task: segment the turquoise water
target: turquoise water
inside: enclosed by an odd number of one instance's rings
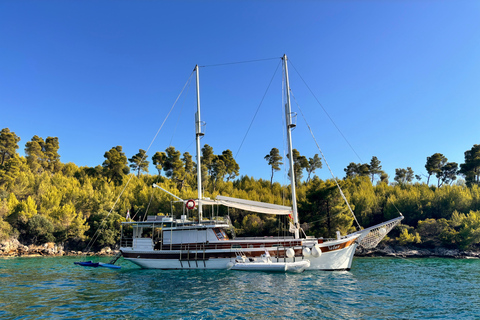
[[[256,272],[226,271],[183,271],[141,270],[127,261],[120,260],[121,270],[82,267],[72,264],[79,258],[73,257],[31,258],[0,259],[0,319],[213,319],[217,318],[234,319],[260,319],[265,318],[294,319],[480,319],[480,260],[371,258],[355,258],[351,272],[321,272],[307,271],[301,274],[279,274]],[[107,263],[108,257],[100,260]]]

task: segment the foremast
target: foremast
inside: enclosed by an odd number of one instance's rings
[[[204,134],[202,131],[202,126],[200,114],[200,99],[199,76],[199,66],[197,65],[195,66],[196,78],[196,84],[197,106],[197,111],[195,115],[196,139],[196,149],[197,171],[197,178],[198,200],[198,216],[199,222],[200,224],[203,218],[202,205],[202,183],[201,158],[200,139]]]
[[[295,239],[299,239],[299,226],[297,205],[295,179],[293,152],[292,142],[291,131],[296,125],[292,122],[292,115],[290,101],[290,92],[288,72],[287,61],[287,57],[285,53],[282,59],[283,59],[284,70],[285,76],[286,98],[285,110],[286,118],[287,139],[289,160],[289,168],[291,183],[292,204],[292,208],[293,222],[295,229],[294,233]]]

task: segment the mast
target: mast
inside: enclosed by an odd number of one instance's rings
[[[197,111],[195,115],[196,139],[196,149],[197,171],[197,178],[198,200],[198,217],[200,224],[203,218],[202,205],[202,181],[201,177],[202,173],[201,168],[200,140],[203,135],[201,128],[202,127],[200,113],[200,100],[199,77],[199,69],[198,65],[195,66],[196,76],[196,83],[197,105]]]
[[[290,92],[287,62],[287,57],[284,53],[283,59],[285,76],[286,95],[285,114],[286,112],[287,139],[289,159],[289,167],[291,182],[292,206],[293,221],[295,228],[295,239],[299,239],[299,232],[297,204],[296,194],[295,179],[294,167],[293,154],[292,142],[291,131],[296,125],[292,121],[292,115],[290,101]]]

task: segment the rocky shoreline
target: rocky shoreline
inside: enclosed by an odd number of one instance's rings
[[[27,246],[22,244],[17,240],[11,240],[0,243],[0,257],[19,257],[26,256],[30,257],[47,256],[72,256],[85,255],[85,254],[85,252],[73,250],[65,250],[63,246],[52,242],[46,243],[42,245],[31,245]],[[111,256],[117,254],[119,250],[113,250],[108,247],[106,247],[97,252],[90,252],[86,253],[86,255],[91,256]]]
[[[377,248],[371,249],[364,249],[360,247],[356,248],[355,256],[362,257],[390,257],[413,258],[438,257],[446,258],[467,259],[480,259],[480,252],[474,251],[464,251],[457,249],[450,249],[442,247],[428,248],[423,248],[399,246],[392,246],[384,244],[380,244]],[[0,257],[42,256],[72,256],[85,255],[82,251],[69,250],[65,250],[63,246],[51,242],[40,245],[31,245],[27,246],[22,244],[16,239],[0,243]],[[108,247],[106,247],[97,252],[88,252],[86,255],[91,256],[111,256],[117,254],[119,250],[113,250]]]
[[[355,256],[364,257],[389,257],[412,258],[418,258],[439,257],[444,258],[467,259],[480,259],[480,252],[476,251],[465,251],[458,249],[450,249],[443,247],[427,248],[423,248],[399,246],[392,246],[381,244],[379,246],[373,249],[366,249],[359,247],[356,249]]]

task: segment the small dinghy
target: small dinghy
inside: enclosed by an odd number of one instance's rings
[[[94,262],[90,261],[87,261],[83,262],[74,262],[74,264],[86,267],[102,267],[115,269],[119,269],[122,267],[112,264],[108,263]]]
[[[263,253],[260,258],[256,258],[250,259],[243,255],[238,255],[234,262],[229,262],[228,269],[234,270],[251,271],[281,272],[287,272],[300,273],[310,266],[310,261],[304,260],[293,262],[272,262],[270,254],[266,250],[264,255]]]
[[[114,269],[119,269],[122,267],[109,263],[99,263],[99,266],[102,267]]]
[[[99,262],[95,262],[95,263],[91,261],[86,261],[82,262],[74,262],[74,264],[86,267],[97,267],[99,266]]]

